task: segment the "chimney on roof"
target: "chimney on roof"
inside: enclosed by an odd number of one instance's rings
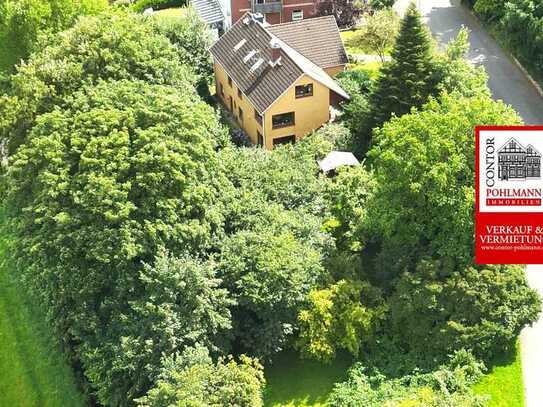
[[[270,42],[271,54],[270,66],[275,67],[276,65],[280,65],[281,59],[281,47],[279,42],[276,38],[272,38]]]

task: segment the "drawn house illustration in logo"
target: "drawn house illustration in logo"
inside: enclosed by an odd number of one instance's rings
[[[532,145],[528,145],[525,149],[515,138],[510,138],[498,151],[498,177],[502,180],[516,180],[539,179],[541,175],[541,155]]]

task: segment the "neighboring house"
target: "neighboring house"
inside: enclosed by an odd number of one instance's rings
[[[213,29],[216,29],[219,36],[230,27],[229,20],[230,22],[230,16],[227,12],[226,5],[223,1],[215,0],[191,0],[190,3],[192,7],[196,10],[201,19]]]
[[[298,30],[292,24],[293,30],[274,34],[269,26],[262,22],[258,15],[248,13],[220,38],[210,49],[214,62],[217,95],[220,100],[233,115],[254,143],[272,149],[274,145],[293,142],[301,138],[330,120],[330,107],[337,105],[341,100],[349,99],[349,95],[340,87],[324,69],[335,71],[337,66],[344,64],[344,50],[338,51],[339,45],[325,42],[326,46],[320,43],[318,47],[309,47],[304,35],[314,36],[315,25],[310,31]],[[319,18],[323,31],[327,31],[331,24],[330,18]],[[299,51],[289,44],[297,44],[302,47]]]
[[[516,139],[512,138],[498,150],[498,176],[500,180],[521,179],[527,179],[540,178],[541,174],[541,155],[532,145],[528,145],[525,149]]]
[[[248,11],[263,14],[266,22],[270,24],[277,24],[294,21],[298,21],[316,16],[319,0],[231,0],[232,14],[232,23],[236,22]]]
[[[293,21],[297,21],[316,16],[319,0],[210,0],[190,0],[192,5],[198,12],[202,19],[214,28],[218,28],[219,12],[221,13],[220,22],[221,27],[220,32],[228,30],[234,24],[247,12],[260,13],[264,16],[264,21],[270,24],[279,24]]]

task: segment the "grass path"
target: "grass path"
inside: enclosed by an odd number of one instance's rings
[[[87,404],[84,398],[78,391],[71,371],[64,361],[62,354],[51,343],[47,325],[44,321],[43,316],[28,306],[25,302],[25,292],[16,285],[11,278],[6,253],[6,244],[5,237],[0,235],[0,406],[49,407],[62,407],[83,406]],[[2,218],[0,212],[0,223]]]
[[[525,405],[524,400],[524,389],[522,375],[522,370],[519,343],[510,355],[505,355],[495,360],[494,365],[489,372],[479,383],[474,386],[475,393],[480,394],[489,394],[491,397],[488,407],[522,407]]]

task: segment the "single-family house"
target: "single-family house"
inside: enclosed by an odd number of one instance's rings
[[[210,49],[214,62],[215,79],[218,98],[232,114],[254,143],[269,149],[278,144],[294,142],[329,121],[331,117],[331,108],[343,100],[349,99],[349,95],[330,76],[342,70],[347,61],[345,53],[334,18],[330,16],[278,26],[271,26],[265,23],[259,14],[247,13],[242,19],[232,26]]]

